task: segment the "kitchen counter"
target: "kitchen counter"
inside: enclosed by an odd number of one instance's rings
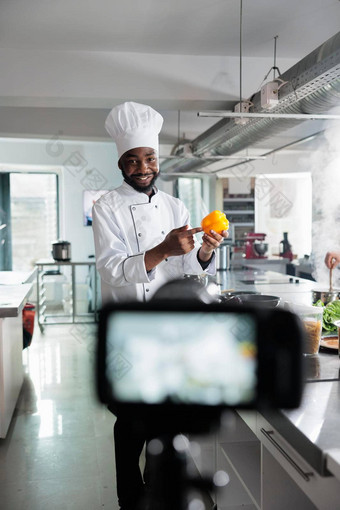
[[[204,454],[198,468],[201,473],[223,470],[229,474],[230,480],[226,488],[210,496],[219,508],[242,507],[260,510],[283,510],[287,508],[302,508],[306,510],[332,510],[339,508],[340,478],[340,383],[339,375],[340,361],[336,351],[322,348],[316,356],[304,357],[305,371],[305,385],[301,405],[296,410],[236,410],[217,433],[208,437],[196,438]],[[312,291],[319,286],[313,281],[269,271],[245,269],[218,272],[214,280],[220,287],[221,292],[229,290],[252,291],[278,296],[285,302],[312,304]]]
[[[20,271],[0,271],[0,318],[9,317],[17,317],[23,308],[26,300],[32,289],[32,283],[36,277],[36,269],[26,272]]]
[[[307,382],[305,386],[303,398],[301,405],[298,410],[277,412],[263,411],[263,415],[275,428],[309,463],[314,468],[322,475],[327,475],[327,451],[331,449],[340,449],[340,434],[339,430],[340,418],[340,381],[339,377],[340,363],[339,356],[332,351],[320,350],[318,355],[305,358],[306,378]],[[216,282],[222,290],[256,291],[265,294],[279,296],[282,300],[300,304],[312,304],[312,291],[319,288],[318,283],[312,281],[268,271],[247,269],[243,270],[219,271],[216,277]]]
[[[339,429],[340,417],[340,391],[339,370],[340,366],[339,357],[335,354],[325,354],[320,352],[317,356],[306,359],[310,367],[315,370],[315,378],[310,377],[311,371],[304,389],[302,401],[300,407],[294,410],[268,411],[260,411],[263,416],[318,473],[324,476],[330,475],[327,464],[328,460],[327,456],[329,451],[340,449],[340,433]]]
[[[22,284],[20,285],[10,285],[0,286],[0,318],[11,317],[17,317],[22,310],[24,306],[26,300],[32,289],[32,284]]]
[[[30,283],[34,282],[36,277],[37,269],[35,268],[30,271],[0,271],[0,285],[16,285]]]
[[[330,473],[327,468],[327,455],[330,450],[340,450],[340,381],[339,377],[340,367],[340,361],[336,352],[321,349],[318,355],[305,358],[306,382],[301,406],[297,410],[285,411],[261,411],[266,420],[274,427],[317,472],[324,476]],[[265,294],[278,296],[284,301],[302,304],[312,304],[312,290],[320,288],[316,282],[273,272],[250,269],[243,270],[219,271],[216,277],[216,282],[220,287],[222,292],[228,290],[253,291]]]
[[[0,271],[0,438],[5,438],[10,424],[23,381],[23,366],[22,362],[23,336],[22,310],[32,289],[33,284],[31,283],[36,277],[36,270],[28,272],[4,271]]]
[[[289,259],[277,256],[270,256],[266,258],[260,258],[248,259],[244,257],[240,258],[235,257],[230,259],[230,266],[233,268],[256,268],[262,270],[268,270],[277,272],[282,274],[286,274],[286,266],[290,263]]]
[[[262,294],[274,295],[279,297],[284,301],[288,301],[301,304],[312,304],[312,291],[318,288],[316,282],[275,272],[252,268],[246,268],[237,270],[225,271],[218,271],[214,280],[220,288],[222,292],[228,290],[233,291],[237,290],[241,291],[258,292]]]

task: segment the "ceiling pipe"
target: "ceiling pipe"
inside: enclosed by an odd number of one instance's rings
[[[326,113],[340,104],[340,31],[279,77],[284,83],[280,89],[278,105],[273,108],[267,109],[261,107],[261,91],[254,94],[250,99],[252,103],[251,112],[257,113],[308,114]],[[195,172],[211,163],[205,160],[212,156],[229,156],[249,147],[263,140],[270,138],[283,131],[306,121],[298,119],[285,119],[263,118],[250,119],[246,124],[240,125],[233,119],[223,118],[196,138],[190,144],[192,155],[197,157],[192,159],[166,160],[160,164],[161,174]],[[180,149],[173,154],[180,158],[183,154]]]
[[[324,134],[325,130],[320,131],[315,133],[311,135],[308,135],[292,142],[287,143],[279,147],[270,150],[262,154],[262,158],[265,159],[269,156],[280,151],[296,145],[304,143],[321,135]],[[255,158],[251,158],[249,159],[245,159],[241,162],[232,164],[222,168],[213,170],[208,174],[210,175],[218,174],[218,173],[240,165],[255,160]]]
[[[260,156],[256,157],[245,158],[241,161],[238,162],[219,169],[212,170],[208,173],[201,170],[199,170],[195,173],[189,174],[185,174],[185,176],[197,177],[199,175],[211,176],[215,176],[220,172],[225,172],[225,171],[258,159],[265,159],[269,156],[280,151],[296,145],[304,143],[319,136],[324,134],[326,130],[321,130],[311,135],[308,135],[292,142],[287,143],[281,146],[266,152]],[[178,177],[183,177],[183,173],[173,173],[171,174],[160,174],[161,180],[168,181]]]

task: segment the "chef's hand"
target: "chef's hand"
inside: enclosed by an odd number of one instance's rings
[[[151,271],[155,267],[161,262],[171,256],[177,256],[185,254],[191,251],[195,245],[194,235],[202,231],[201,227],[189,229],[188,225],[171,230],[160,244],[146,252],[144,259],[145,266],[147,271]]]
[[[189,252],[194,248],[195,244],[195,240],[194,235],[197,233],[202,231],[202,228],[200,227],[189,229],[188,225],[171,230],[167,235],[164,240],[162,244],[165,251],[166,257],[173,256],[177,256],[185,254]]]
[[[202,245],[198,253],[199,260],[203,262],[207,262],[211,258],[213,251],[219,247],[224,238],[228,238],[228,231],[226,230],[219,234],[213,230],[210,230],[210,235],[204,233],[202,239]]]
[[[327,252],[326,256],[325,257],[325,262],[326,266],[330,269],[336,267],[340,262],[340,252]]]

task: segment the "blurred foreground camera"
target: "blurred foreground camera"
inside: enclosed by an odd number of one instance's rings
[[[226,408],[245,408],[252,409],[264,407],[293,408],[299,405],[302,392],[302,352],[303,332],[300,321],[295,314],[279,309],[266,310],[213,303],[163,301],[109,306],[103,309],[99,325],[97,364],[97,387],[100,400],[114,408],[121,409],[135,419],[139,418],[142,425],[150,432],[157,423],[157,432],[199,432]]]

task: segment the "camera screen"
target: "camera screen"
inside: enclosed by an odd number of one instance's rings
[[[110,315],[107,326],[106,351],[106,378],[114,400],[125,403],[158,404],[168,403],[177,404],[193,404],[209,406],[228,406],[252,403],[256,399],[257,381],[257,323],[253,314],[224,313],[212,311],[208,312],[181,311],[133,310],[125,311],[119,310]]]

